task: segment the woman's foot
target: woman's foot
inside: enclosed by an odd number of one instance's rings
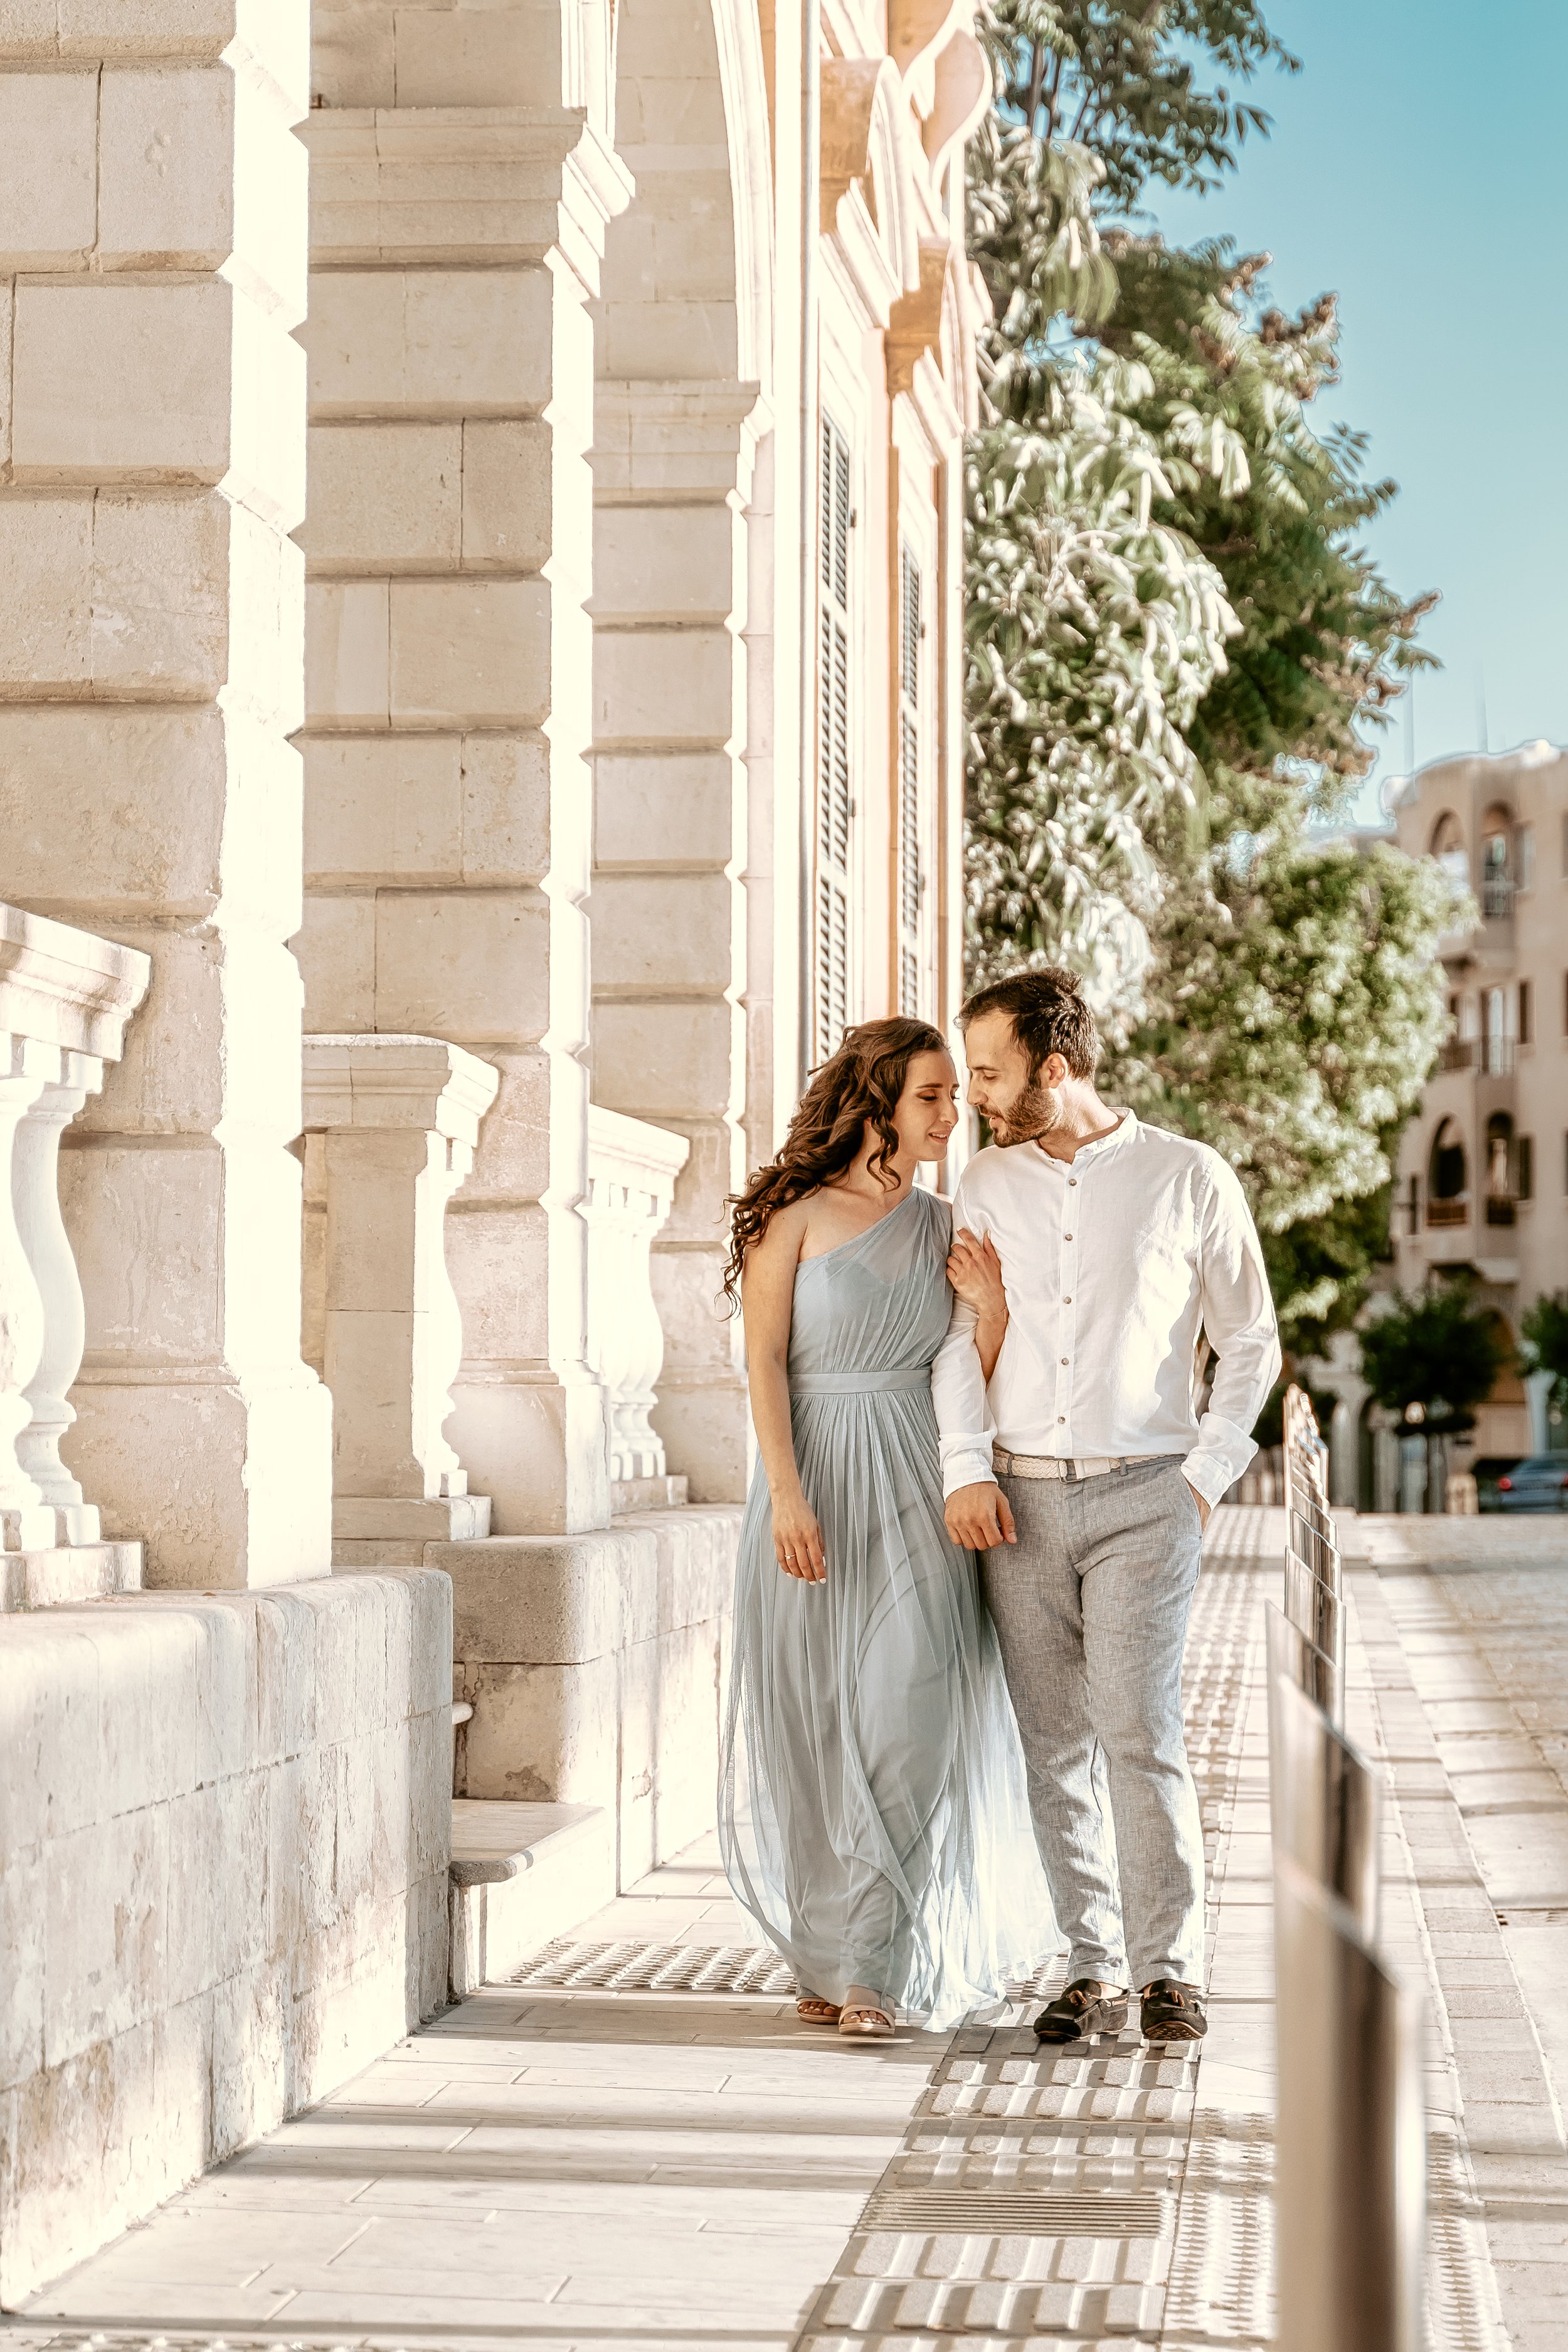
[[[838,2025],[842,2012],[839,2006],[825,2000],[811,1995],[801,1995],[796,2001],[797,2015],[804,2022],[830,2028]]]
[[[891,2039],[895,2030],[894,2020],[890,2011],[883,2005],[884,1996],[874,1989],[852,1984],[847,1990],[846,2000],[838,2017],[838,2032],[847,2038],[866,2039]]]

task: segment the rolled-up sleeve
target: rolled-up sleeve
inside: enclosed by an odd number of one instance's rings
[[[1208,1188],[1202,1215],[1199,1278],[1203,1328],[1217,1360],[1207,1409],[1200,1419],[1197,1444],[1186,1456],[1183,1467],[1191,1486],[1211,1504],[1217,1504],[1250,1463],[1257,1450],[1250,1433],[1279,1375],[1281,1362],[1277,1320],[1255,1223],[1235,1171],[1215,1155],[1210,1164]]]
[[[943,1497],[969,1485],[992,1481],[994,1475],[992,1455],[993,1423],[986,1398],[986,1386],[973,1335],[978,1318],[974,1309],[954,1297],[948,1331],[932,1364],[932,1396],[939,1433]],[[953,1224],[955,1229],[968,1222],[962,1178],[953,1199]]]

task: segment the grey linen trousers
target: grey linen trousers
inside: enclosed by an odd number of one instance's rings
[[[1017,1542],[982,1555],[982,1588],[999,1636],[1006,1680],[1021,1733],[1035,1831],[1059,1927],[1070,1942],[1068,1975],[1138,1988],[1160,1977],[1203,1981],[1204,1864],[1200,1813],[1183,1736],[1182,1673],[1188,1614],[1199,1569],[1202,1528],[1196,1501],[1174,1456],[1121,1467],[1089,1479],[1041,1480],[999,1475],[1016,1524]]]

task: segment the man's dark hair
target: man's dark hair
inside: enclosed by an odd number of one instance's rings
[[[957,1020],[963,1033],[976,1017],[996,1012],[1010,1016],[1016,1039],[1028,1057],[1031,1084],[1050,1054],[1060,1054],[1073,1077],[1091,1079],[1101,1050],[1096,1024],[1076,975],[1063,968],[1045,967],[1008,977],[977,992],[965,1002]]]

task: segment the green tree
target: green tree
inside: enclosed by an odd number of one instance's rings
[[[1387,1308],[1368,1324],[1360,1336],[1363,1374],[1375,1402],[1397,1416],[1409,1433],[1419,1433],[1426,1440],[1428,1507],[1441,1508],[1443,1440],[1475,1427],[1475,1408],[1488,1398],[1510,1353],[1499,1336],[1494,1318],[1476,1304],[1470,1284],[1455,1278],[1415,1294],[1393,1293]]]
[[[1353,1316],[1381,1255],[1392,1143],[1430,1066],[1442,1025],[1434,946],[1451,908],[1436,878],[1390,852],[1322,844],[1310,827],[1341,810],[1373,756],[1367,740],[1422,656],[1412,637],[1428,602],[1395,596],[1357,543],[1394,488],[1364,478],[1363,442],[1344,430],[1313,431],[1308,410],[1337,373],[1337,317],[1330,297],[1291,320],[1260,304],[1263,261],[1216,244],[1174,252],[1129,217],[1156,184],[1212,186],[1267,118],[1233,89],[1269,61],[1294,66],[1249,0],[1178,0],[1125,8],[1089,0],[994,0],[985,26],[998,103],[971,151],[970,240],[994,309],[981,351],[991,420],[973,446],[970,482],[970,959],[976,978],[1034,961],[1064,960],[1087,973],[1111,1044],[1110,1078],[1147,1117],[1211,1139],[1241,1170],[1268,1234],[1289,1339],[1303,1349]],[[1122,567],[1115,595],[1059,597],[1070,555],[1088,545]],[[1108,512],[1107,436],[1117,446],[1119,507]]]
[[[1552,1375],[1551,1402],[1561,1412],[1568,1412],[1568,1291],[1540,1296],[1522,1318],[1521,1359],[1527,1372],[1542,1371]]]

